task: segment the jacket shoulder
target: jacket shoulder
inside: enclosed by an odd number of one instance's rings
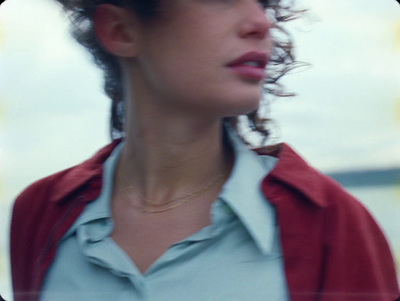
[[[91,158],[80,164],[39,180],[27,187],[17,198],[14,204],[11,223],[10,240],[10,251],[13,288],[15,296],[38,291],[45,273],[56,253],[56,247],[59,241],[83,210],[87,202],[95,199],[101,191],[101,184],[102,166],[118,142],[114,142],[102,149]]]
[[[43,178],[34,182],[24,189],[16,199],[14,207],[18,209],[22,207],[27,210],[36,204],[42,202],[54,201],[56,202],[60,201],[92,179],[101,176],[103,163],[106,160],[120,140],[117,140],[101,149],[91,158],[79,164]]]
[[[54,184],[62,180],[64,176],[70,172],[74,167],[72,167],[41,179],[34,182],[24,189],[17,197],[14,203],[13,215],[23,216],[28,215],[32,215],[36,212],[35,208],[40,208],[42,203],[47,203],[49,200],[51,195],[54,190]]]
[[[303,200],[311,203],[319,207],[325,207],[329,204],[339,202],[342,200],[352,202],[356,201],[351,195],[347,193],[339,183],[316,169],[310,165],[287,144],[282,143],[277,145],[270,146],[265,148],[257,149],[256,152],[261,155],[266,155],[273,156],[278,158],[278,162],[275,167],[267,176],[264,180],[263,185],[269,188],[267,192],[274,195],[274,187],[284,187],[289,190],[294,192],[299,196],[303,196]],[[279,189],[279,195],[283,191]]]
[[[286,202],[282,199],[288,200],[292,200],[292,205],[296,207],[309,206],[314,206],[317,211],[327,220],[327,225],[333,227],[341,227],[342,224],[348,227],[357,227],[363,233],[367,233],[368,227],[376,228],[376,223],[369,212],[359,200],[345,190],[341,184],[311,166],[292,149],[288,145],[284,144],[278,148],[274,147],[277,156],[279,160],[275,168],[264,180],[263,184],[265,193],[271,197],[273,203]],[[290,195],[294,197],[292,199],[287,197]]]
[[[50,221],[54,222],[56,218],[54,213],[63,210],[61,205],[73,199],[72,196],[77,195],[80,191],[86,187],[95,188],[93,189],[86,189],[91,193],[86,193],[88,200],[96,195],[102,186],[100,182],[102,173],[102,164],[111,152],[115,145],[113,143],[100,150],[91,158],[82,163],[41,179],[28,186],[15,200],[12,213],[11,228],[11,234],[26,232],[32,227],[36,228],[49,222],[48,226],[51,226]]]
[[[322,287],[321,300],[364,300],[368,298],[375,301],[392,300],[399,296],[399,292],[393,258],[387,241],[381,229],[369,212],[359,201],[343,189],[341,185],[329,177],[321,173],[309,165],[293,150],[288,146],[284,144],[275,148],[273,155],[277,156],[279,160],[275,168],[263,181],[262,188],[268,199],[276,207],[281,233],[281,237],[289,283],[292,289],[302,292],[303,290],[314,291]],[[336,294],[337,299],[331,299],[332,294]]]

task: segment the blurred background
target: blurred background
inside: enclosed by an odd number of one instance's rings
[[[386,232],[398,265],[400,261],[400,5],[394,0],[301,0],[300,7],[309,9],[302,19],[292,22],[288,28],[295,38],[298,60],[310,63],[310,67],[298,70],[287,77],[284,82],[297,97],[274,100],[268,108],[275,123],[272,142],[287,141],[314,166],[338,180],[367,206]],[[0,294],[7,300],[11,300],[8,247],[8,234],[12,203],[18,193],[35,180],[83,161],[110,140],[108,133],[109,101],[103,94],[101,74],[90,61],[89,56],[68,34],[68,21],[58,6],[50,0],[8,0],[0,6]]]

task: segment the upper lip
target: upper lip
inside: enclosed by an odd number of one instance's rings
[[[242,55],[228,63],[228,67],[232,67],[235,66],[240,65],[246,62],[254,62],[258,63],[259,67],[264,69],[269,61],[269,57],[266,52],[255,51],[251,51]]]

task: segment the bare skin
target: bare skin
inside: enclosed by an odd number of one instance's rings
[[[228,177],[232,166],[232,159],[222,147],[219,126],[202,133],[200,129],[204,130],[204,126],[200,127],[198,131],[189,130],[188,123],[178,125],[176,117],[170,122],[165,121],[166,116],[155,119],[151,126],[143,125],[139,128],[145,128],[147,133],[139,134],[134,126],[130,127],[123,152],[116,172],[124,179],[129,179],[129,184],[135,187],[135,191],[128,190],[126,184],[116,178],[112,204],[112,209],[115,226],[112,237],[125,251],[132,258],[139,270],[143,273],[173,244],[196,232],[210,224],[210,207],[219,195],[222,185]],[[189,202],[174,209],[159,213],[144,213],[139,210],[143,197],[154,203],[162,204],[174,198],[186,195],[198,189],[219,174],[224,175],[215,187],[193,199]],[[139,119],[143,123],[151,122],[151,119],[136,117],[135,125]],[[160,125],[174,123],[175,128],[167,127]]]
[[[270,24],[258,2],[251,0],[242,0],[230,2],[186,0],[169,1],[163,22],[143,29],[135,23],[133,14],[127,15],[121,8],[104,9],[100,15],[98,35],[105,37],[101,41],[110,52],[123,57],[121,64],[123,72],[127,110],[125,145],[117,167],[111,206],[115,227],[111,236],[133,260],[143,274],[170,246],[210,224],[210,207],[217,198],[223,184],[230,174],[233,163],[232,152],[223,145],[222,121],[225,116],[245,114],[257,108],[262,91],[262,81],[240,78],[225,66],[229,61],[249,51],[267,49],[270,44],[269,33]],[[160,213],[144,213],[139,209],[144,198],[154,203],[161,204],[173,199],[196,191],[218,175],[222,175],[221,180],[209,190],[198,195],[188,203]],[[199,40],[197,44],[181,42],[194,37]],[[221,39],[228,45],[226,49],[220,47]],[[127,181],[135,190],[127,190]],[[206,58],[197,65],[205,53]],[[174,49],[166,49],[172,45]]]
[[[196,126],[192,120],[192,128],[187,122],[179,124],[176,117],[167,122],[165,114],[154,119],[140,118],[139,114],[135,114],[135,125],[140,120],[142,124],[139,128],[146,129],[145,133],[139,133],[137,127],[132,125],[126,139],[126,143],[116,172],[124,179],[129,179],[129,183],[135,187],[135,191],[128,190],[125,183],[116,179],[112,205],[112,209],[115,226],[112,237],[126,252],[133,260],[139,269],[143,273],[173,244],[196,232],[210,224],[210,206],[217,198],[223,184],[228,177],[232,166],[232,158],[227,150],[223,149],[220,122],[210,123],[210,130],[204,130],[205,126]],[[223,175],[216,186],[188,202],[172,210],[160,213],[149,214],[138,211],[143,197],[159,204],[195,191],[219,174]],[[162,126],[169,123],[170,127]],[[137,107],[134,111],[138,112]]]
[[[153,263],[173,244],[180,241],[210,224],[209,216],[210,206],[219,194],[219,190],[217,188],[194,200],[176,209],[154,214],[143,213],[130,206],[131,196],[123,191],[118,191],[114,195],[114,200],[112,209],[115,222],[115,226],[112,237],[125,251],[132,259],[140,271],[144,274]]]

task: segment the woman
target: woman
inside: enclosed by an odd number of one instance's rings
[[[99,66],[105,70],[106,91],[112,100],[112,135],[121,137],[84,163],[34,183],[19,196],[14,207],[11,234],[12,273],[15,300],[155,300],[395,300],[399,294],[393,262],[388,246],[380,230],[365,209],[335,183],[312,169],[286,145],[259,149],[255,153],[246,147],[239,135],[238,116],[247,116],[251,129],[267,138],[266,124],[258,110],[264,85],[269,93],[282,94],[276,82],[293,63],[290,42],[272,38],[271,31],[295,12],[278,1],[232,0],[189,0],[129,1],[59,0],[72,15],[78,40],[90,50]]]

